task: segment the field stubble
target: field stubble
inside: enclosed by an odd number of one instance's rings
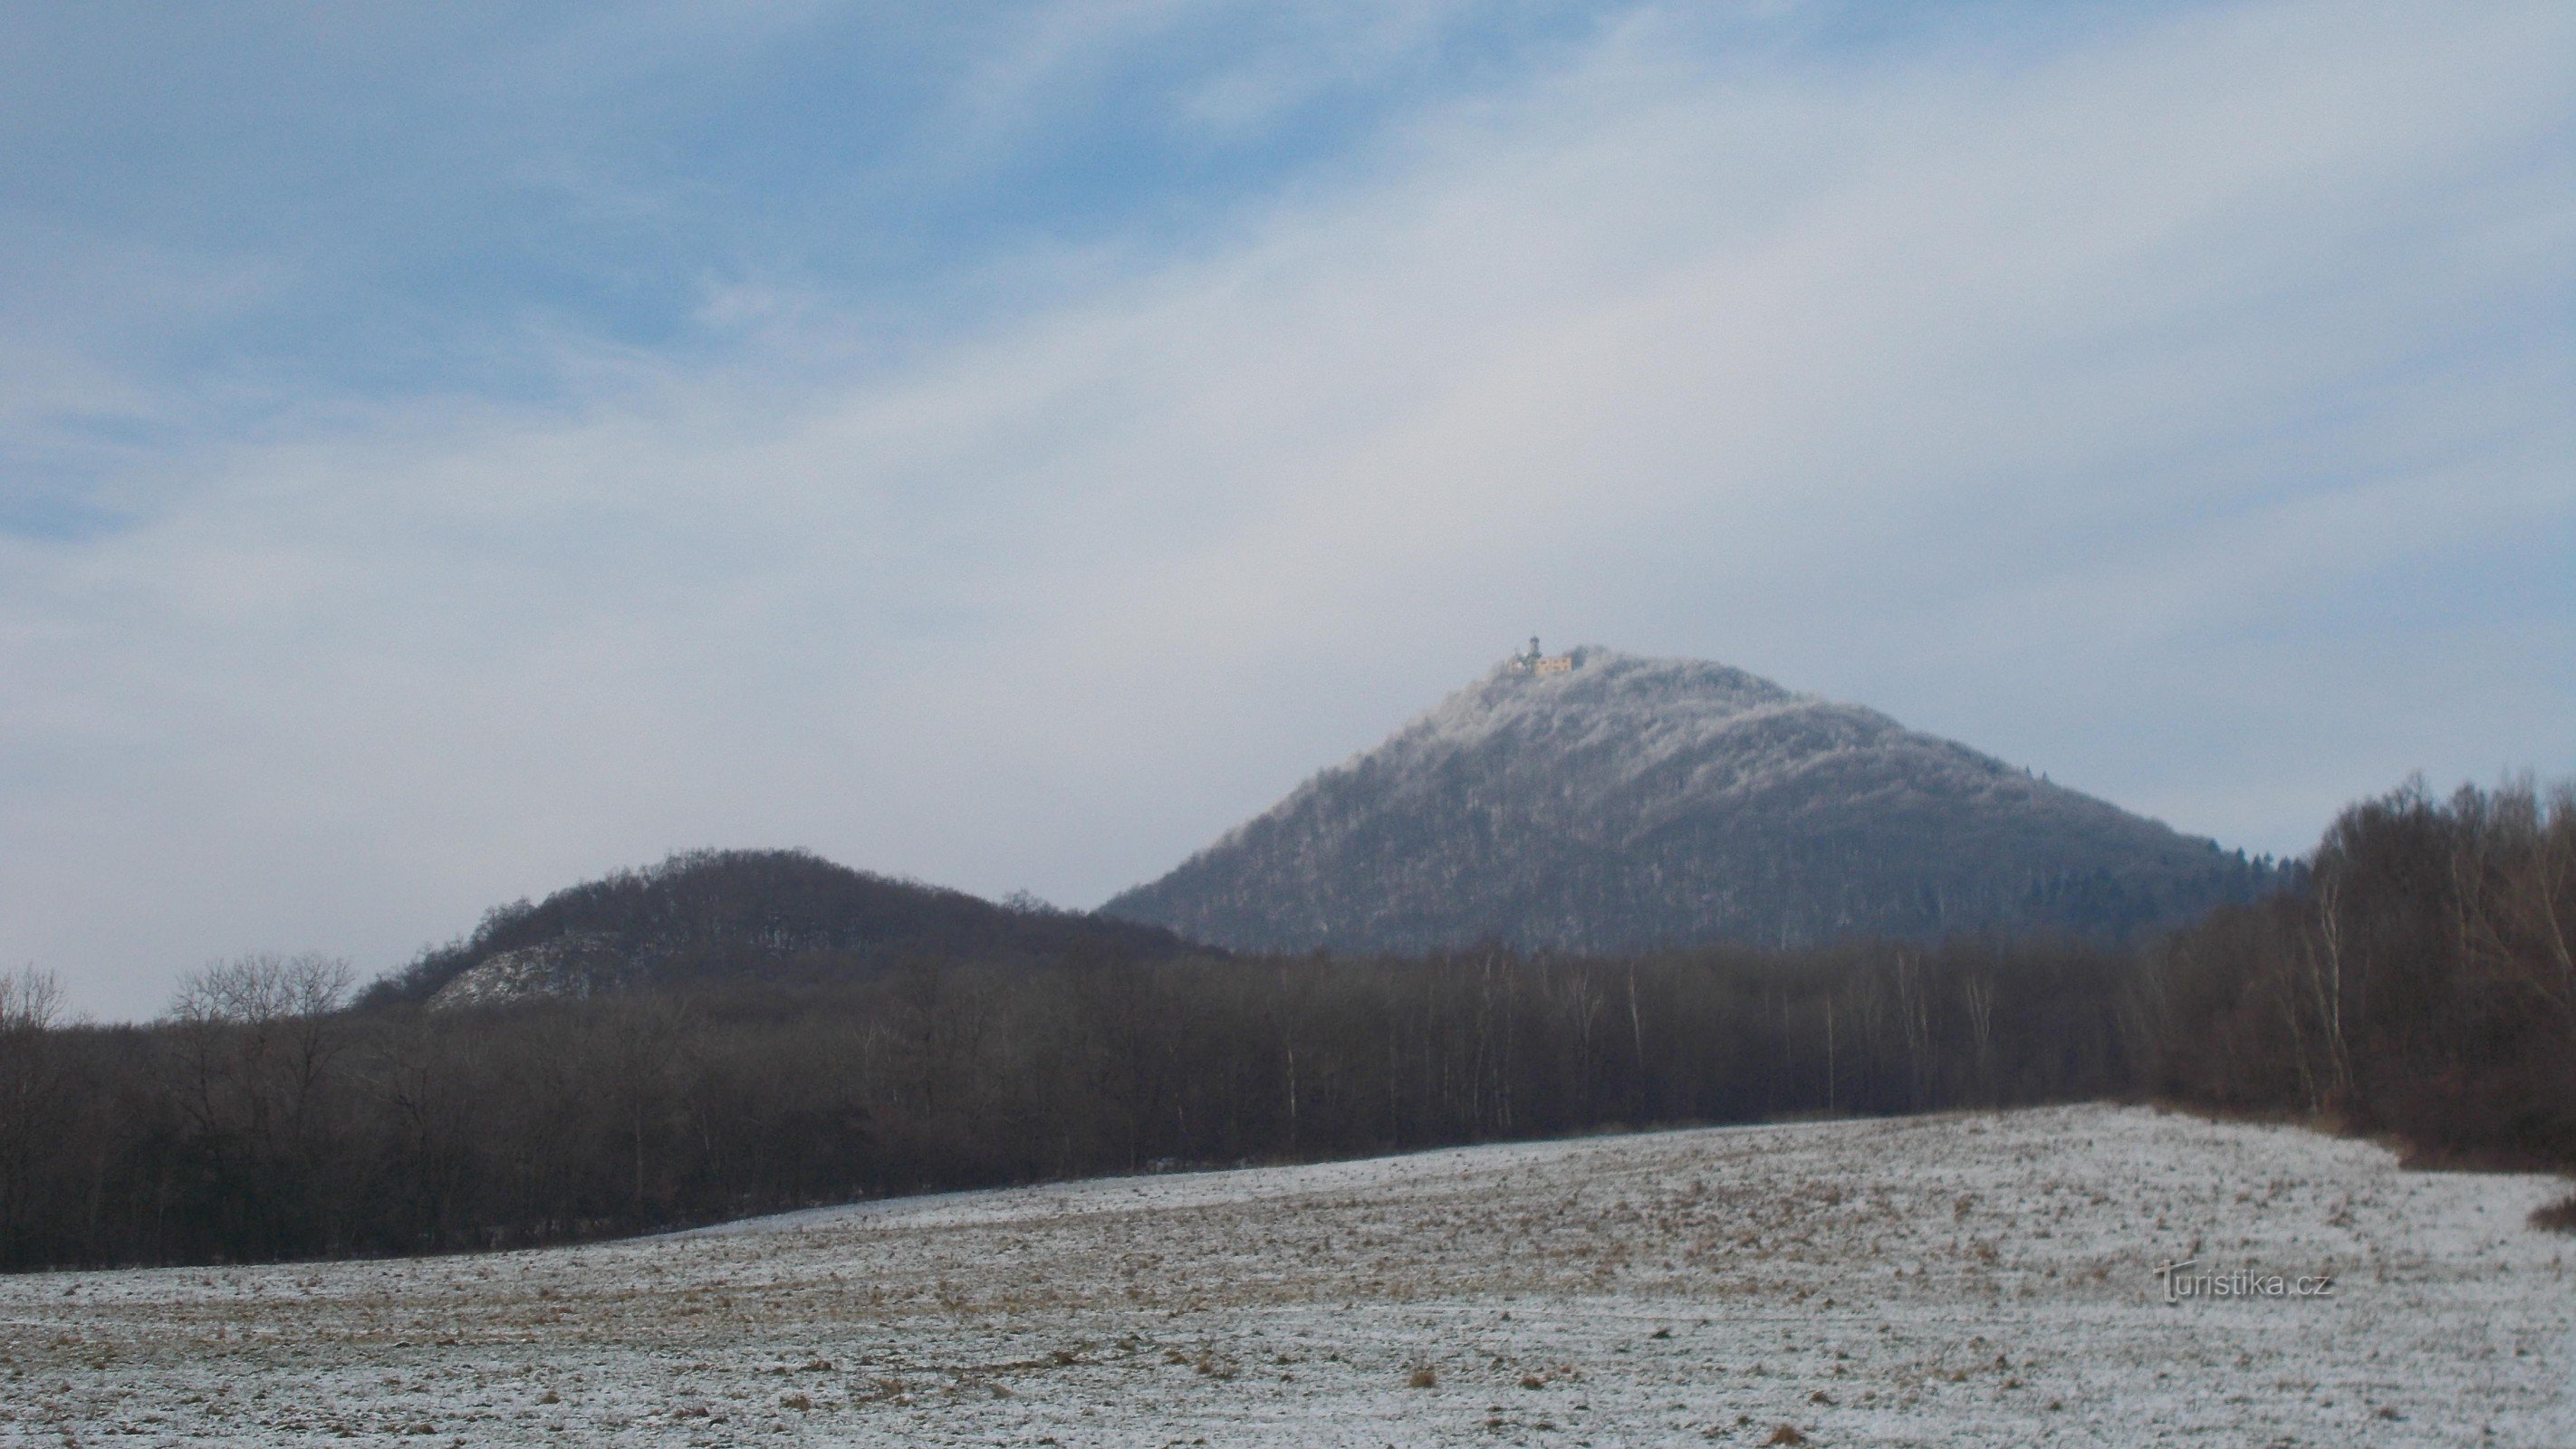
[[[2535,1176],[2402,1173],[2382,1148],[2285,1129],[2095,1105],[1999,1114],[1704,1130],[1452,1150],[1364,1162],[1115,1180],[830,1208],[659,1239],[536,1252],[406,1261],[42,1275],[0,1280],[0,1443],[151,1442],[303,1443],[389,1436],[429,1443],[1478,1444],[2575,1444],[2576,1305],[2562,1260],[2572,1243],[2524,1221],[2558,1186]],[[2213,1270],[2334,1277],[2333,1297],[2167,1300],[2156,1267],[2187,1258]]]

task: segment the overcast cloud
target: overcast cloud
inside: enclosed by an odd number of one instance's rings
[[[323,949],[383,970],[504,901],[693,845],[804,845],[858,867],[1086,906],[1153,874],[1488,666],[1526,636],[1719,659],[1949,735],[2234,847],[2303,851],[2339,804],[2423,769],[2441,786],[2519,766],[2576,773],[2576,14],[2561,4],[2063,6],[1323,6],[1141,1],[966,8],[930,23],[840,4],[600,7],[575,26],[496,6],[155,8],[6,6],[22,45],[0,70],[0,962],[53,968],[96,1014],[151,1014],[178,973],[237,951]]]

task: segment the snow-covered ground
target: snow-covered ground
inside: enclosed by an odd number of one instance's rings
[[[2304,1133],[2109,1106],[1984,1115],[1725,1129],[1458,1150],[1369,1162],[1097,1182],[822,1210],[645,1242],[419,1261],[0,1278],[0,1443],[94,1442],[104,1436],[267,1444],[398,1434],[433,1443],[1342,1444],[1758,1444],[1794,1433],[1815,1444],[2576,1445],[2576,1243],[2524,1224],[2560,1185],[2535,1177],[2400,1172],[2381,1148]],[[2334,1277],[2332,1297],[2165,1300],[2157,1266],[2197,1255],[2201,1269]]]

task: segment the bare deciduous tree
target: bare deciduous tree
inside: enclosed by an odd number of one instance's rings
[[[62,1134],[64,1109],[61,1057],[50,1034],[61,1021],[63,994],[59,979],[30,965],[0,974],[0,1267],[27,1261],[39,1220],[46,1148]]]

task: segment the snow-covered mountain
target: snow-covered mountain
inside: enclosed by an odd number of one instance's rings
[[[1716,663],[1637,657],[1589,646],[1560,657],[1515,656],[1369,751],[1322,773],[1160,879],[1113,898],[1101,911],[1239,950],[1413,952],[1495,939],[1527,949],[1605,952],[1719,940],[1790,946],[1861,934],[1924,938],[1994,929],[2052,929],[2115,939],[2266,889],[2273,869],[1864,708],[1823,700]]]

